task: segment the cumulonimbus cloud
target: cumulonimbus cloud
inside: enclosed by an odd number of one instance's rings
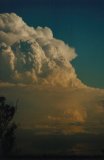
[[[41,28],[43,27],[37,27],[36,29],[27,25],[22,19],[22,18],[13,13],[9,14],[8,13],[4,14],[0,14],[0,81],[5,82],[15,83],[32,84],[41,85],[39,84],[56,85],[75,87],[83,87],[84,85],[77,77],[77,76],[73,67],[70,62],[72,60],[77,56],[74,49],[65,44],[64,42],[53,37],[53,34],[51,30],[47,27]]]

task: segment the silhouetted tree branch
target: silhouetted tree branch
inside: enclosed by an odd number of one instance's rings
[[[1,150],[3,155],[8,155],[12,149],[14,145],[15,137],[15,131],[17,127],[17,126],[13,121],[13,117],[14,117],[17,105],[16,103],[16,106],[15,106],[7,104],[6,103],[6,98],[4,97],[0,97],[0,144]]]

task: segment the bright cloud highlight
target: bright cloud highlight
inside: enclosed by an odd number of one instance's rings
[[[74,48],[72,48],[65,44],[64,42],[53,37],[53,34],[51,30],[47,27],[43,28],[41,27],[37,27],[36,29],[27,25],[22,19],[22,18],[13,13],[9,14],[7,13],[5,14],[0,14],[0,69],[0,78],[1,82],[20,83],[24,84],[28,84],[43,85],[43,84],[53,86],[57,85],[67,87],[67,86],[74,87],[85,87],[77,77],[77,76],[73,67],[70,62],[76,57],[76,54]]]

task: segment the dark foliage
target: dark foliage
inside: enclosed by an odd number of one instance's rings
[[[3,155],[8,155],[12,150],[14,145],[15,139],[15,131],[17,127],[15,123],[13,122],[13,118],[15,114],[16,108],[17,107],[12,105],[6,104],[6,98],[4,97],[0,97],[0,149]]]

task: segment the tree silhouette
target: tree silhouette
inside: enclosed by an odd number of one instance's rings
[[[13,122],[13,118],[15,114],[16,108],[16,106],[10,105],[6,103],[6,98],[4,97],[0,97],[0,145],[1,151],[3,155],[8,155],[13,148],[15,140],[15,131],[17,127],[17,125]]]

